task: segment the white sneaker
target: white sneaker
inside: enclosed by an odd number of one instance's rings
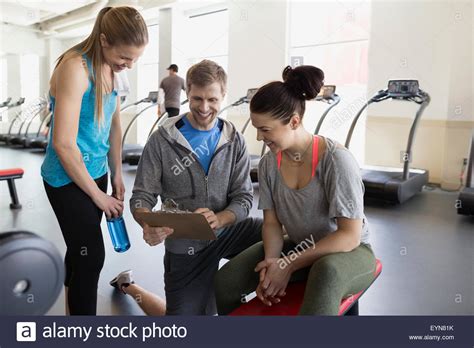
[[[128,270],[121,272],[112,280],[111,280],[109,284],[117,289],[121,291],[125,294],[124,290],[123,292],[123,287],[127,287],[128,285],[133,284],[135,283],[133,279],[133,277],[132,270]]]

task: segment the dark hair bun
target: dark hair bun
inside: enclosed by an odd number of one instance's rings
[[[303,65],[295,68],[288,66],[284,69],[282,75],[284,83],[290,93],[299,99],[306,100],[315,99],[324,84],[324,72],[320,69],[316,67],[308,65]]]

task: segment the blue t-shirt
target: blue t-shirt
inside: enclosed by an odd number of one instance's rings
[[[187,118],[187,116],[182,117],[183,125],[179,129],[190,145],[199,162],[207,175],[211,161],[211,159],[214,153],[221,135],[221,125],[222,121],[218,119],[213,128],[209,130],[198,130],[193,127]]]

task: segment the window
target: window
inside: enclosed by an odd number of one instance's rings
[[[336,93],[341,96],[341,103],[332,110],[322,127],[321,134],[334,138],[343,143],[352,119],[359,108],[363,106],[366,100],[366,94],[368,74],[368,56],[370,21],[370,2],[359,2],[340,1],[336,2],[290,2],[290,57],[303,57],[303,64],[317,66],[325,72],[325,84],[336,84]],[[320,116],[327,106],[319,102],[309,102],[307,108],[305,119],[305,127],[313,132]],[[359,161],[363,162],[364,148],[364,137],[365,133],[361,135],[365,128],[362,118],[355,133],[351,148]]]
[[[137,100],[147,97],[150,91],[157,91],[159,84],[158,80],[159,72],[159,24],[148,25],[149,42],[142,56],[139,60],[137,66]],[[156,118],[157,107],[152,107],[146,110],[142,116],[138,118],[136,126],[136,135],[139,143],[143,145],[145,144],[150,130]],[[150,106],[149,104],[142,104],[139,109]],[[134,131],[132,127],[132,134]]]
[[[40,80],[39,69],[39,56],[35,54],[25,54],[20,56],[20,72],[21,94],[22,97],[25,97],[25,103],[31,102],[39,97],[39,84]]]
[[[186,36],[186,43],[187,63],[186,70],[194,64],[204,59],[208,59],[220,64],[227,72],[228,58],[228,12],[226,8],[218,11],[190,16],[186,24],[189,29]]]
[[[8,84],[7,77],[7,60],[5,56],[0,56],[0,103],[5,101],[8,97],[7,82]],[[1,110],[0,117],[0,123],[7,120],[7,112],[6,108]],[[2,128],[2,132],[3,134],[3,130]]]
[[[149,42],[142,56],[139,60],[138,82],[137,96],[140,98],[147,96],[149,91],[156,91],[158,88],[158,78],[159,72],[158,68],[159,58],[159,25],[148,25]]]

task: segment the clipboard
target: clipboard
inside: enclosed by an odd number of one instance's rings
[[[152,227],[169,227],[174,229],[174,232],[166,239],[185,239],[208,240],[216,240],[216,236],[206,219],[202,214],[192,213],[181,213],[159,211],[155,212],[135,212],[138,218]]]

